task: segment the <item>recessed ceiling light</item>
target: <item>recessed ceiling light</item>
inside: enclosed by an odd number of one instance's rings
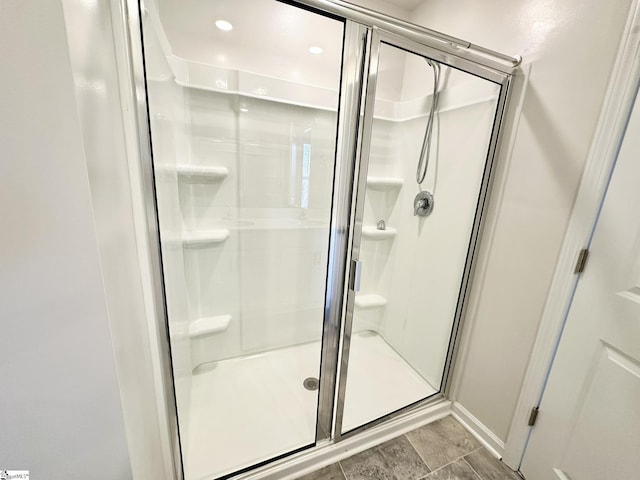
[[[241,112],[245,113],[249,111],[249,109],[245,107],[241,107],[240,110]]]
[[[310,47],[309,48],[309,52],[312,54],[319,54],[323,53],[323,49],[320,47],[316,46],[312,46]]]
[[[233,25],[229,22],[225,20],[216,20],[215,23],[216,27],[221,30],[226,31],[230,31],[233,29]]]

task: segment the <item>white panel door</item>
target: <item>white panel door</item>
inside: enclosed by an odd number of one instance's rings
[[[637,99],[590,248],[590,258],[580,280],[540,409],[540,413],[525,454],[521,470],[527,480],[622,480],[640,478],[640,106]]]

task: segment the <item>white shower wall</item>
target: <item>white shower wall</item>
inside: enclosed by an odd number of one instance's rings
[[[173,208],[176,231],[171,233],[170,249],[181,250],[187,308],[182,310],[180,323],[189,340],[189,367],[321,339],[336,131],[337,92],[320,86],[182,58],[165,52],[174,86],[182,95],[176,105],[184,111],[182,119],[175,119],[173,173],[168,161],[166,178],[180,201]],[[434,147],[439,149],[440,161],[431,167],[424,187],[436,193],[436,209],[427,220],[413,217],[413,199],[418,190],[414,178],[431,98],[432,72],[425,62],[403,51],[386,47],[385,61],[380,63],[376,115],[368,176],[402,178],[401,188],[368,188],[364,225],[373,228],[380,219],[398,231],[394,239],[362,239],[364,267],[361,295],[379,295],[387,305],[356,309],[354,329],[377,331],[433,385],[440,385],[491,130],[498,87],[464,73],[445,70]],[[194,332],[196,325],[215,325],[207,332]],[[196,172],[215,171],[219,173],[207,177]]]
[[[494,100],[463,107],[440,114],[439,150],[433,214],[424,219],[413,216],[413,198],[418,191],[417,185],[411,181],[415,175],[415,162],[406,161],[399,164],[403,175],[408,181],[407,188],[402,191],[398,200],[404,208],[398,210],[398,224],[397,249],[392,274],[397,280],[392,282],[388,312],[389,320],[385,323],[384,334],[390,343],[434,386],[440,385],[460,288],[483,171],[495,106]],[[414,140],[424,131],[424,122],[411,121],[403,133]],[[460,134],[464,134],[464,141],[460,141]],[[436,166],[432,156],[432,165]]]
[[[318,340],[322,334],[329,222],[333,177],[336,112],[203,89],[187,89],[185,103],[190,118],[184,127],[188,140],[188,155],[179,162],[191,166],[225,168],[226,176],[207,181],[180,176],[178,180],[183,237],[225,231],[224,241],[184,245],[185,273],[189,304],[189,322],[216,317],[231,316],[225,330],[191,338],[192,365]]]
[[[222,242],[183,242],[184,274],[188,303],[188,326],[203,319],[230,319],[219,332],[190,337],[191,369],[208,362],[320,340],[322,332],[328,232],[333,176],[336,113],[323,105],[323,96],[298,96],[298,103],[312,107],[201,88],[184,88],[184,103],[188,116],[178,130],[183,132],[185,143],[176,162],[184,166],[225,169],[224,177],[204,180],[196,176],[174,175],[179,197],[182,238],[224,232]],[[383,117],[375,119],[369,176],[403,178],[403,187],[384,190],[368,189],[364,225],[375,226],[380,219],[399,232],[393,241],[362,239],[362,258],[365,264],[361,294],[379,294],[387,300],[387,307],[359,309],[356,313],[354,329],[377,331],[433,385],[439,385],[450,334],[491,128],[498,87],[479,80],[465,82],[466,73],[448,74],[454,86],[440,93],[439,139],[433,138],[441,160],[433,163],[425,184],[432,190],[437,166],[436,209],[427,220],[413,217],[413,196],[418,192],[414,177],[430,100],[430,86],[423,85],[419,92],[403,85],[404,62],[396,55],[380,89],[385,98],[377,109]],[[303,191],[302,157],[307,147],[312,179],[307,191]],[[270,79],[274,91],[279,81]]]
[[[433,386],[440,385],[465,263],[492,127],[499,86],[460,72],[442,70],[447,82],[442,84],[437,121],[432,143],[432,156],[423,188],[434,193],[435,207],[430,217],[422,218],[413,215],[413,200],[419,189],[415,179],[417,163],[426,125],[426,116],[431,100],[431,71],[419,71],[416,64],[406,61],[405,70],[400,70],[395,95],[388,83],[382,94],[394,100],[377,101],[376,111],[387,117],[374,120],[368,177],[400,178],[403,182],[401,187],[384,189],[369,186],[365,202],[364,227],[374,227],[381,220],[397,231],[395,236],[382,239],[363,238],[360,258],[363,262],[362,290],[358,295],[378,295],[386,299],[386,306],[356,309],[354,328],[358,330],[375,330]],[[403,73],[411,82],[403,82]],[[422,60],[420,69],[427,65]]]
[[[189,341],[190,368],[209,362],[319,340],[322,332],[331,199],[333,183],[342,24],[277,2],[246,1],[243,5],[252,11],[252,16],[238,16],[241,10],[235,2],[219,2],[212,7],[216,14],[231,21],[237,28],[232,35],[223,34],[201,21],[203,15],[194,15],[195,3],[150,0],[148,4],[150,29],[156,31],[165,61],[150,61],[169,65],[169,82],[184,88],[175,108],[183,109],[183,118],[171,120],[179,146],[171,153],[176,157],[161,168],[179,200],[171,214],[178,229],[167,237],[168,249],[181,249],[187,309],[179,313]],[[311,56],[305,44],[318,41],[325,50],[322,56]],[[255,43],[261,32],[271,41]],[[289,27],[283,30],[276,26],[283,22]],[[269,16],[274,16],[274,22],[263,22]]]

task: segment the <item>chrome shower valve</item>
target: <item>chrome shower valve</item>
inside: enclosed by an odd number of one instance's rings
[[[426,191],[420,191],[416,196],[414,200],[414,216],[420,216],[425,217],[430,215],[433,209],[434,204],[434,200],[433,196],[430,192]]]

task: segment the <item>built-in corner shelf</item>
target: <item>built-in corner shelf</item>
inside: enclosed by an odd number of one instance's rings
[[[228,175],[229,171],[226,167],[218,166],[191,165],[189,164],[179,164],[175,166],[177,172],[180,177],[188,181],[195,182],[212,182],[224,180]]]
[[[375,190],[387,190],[398,189],[402,187],[404,180],[401,178],[389,177],[385,177],[367,176],[367,184],[368,188]]]
[[[380,240],[389,239],[395,237],[397,232],[395,228],[391,227],[387,227],[386,229],[382,230],[377,229],[377,227],[373,226],[362,226],[362,237],[376,240]]]
[[[200,318],[192,322],[189,326],[189,339],[199,338],[208,335],[222,332],[227,329],[231,321],[231,315],[226,314],[216,316]]]
[[[226,241],[230,233],[228,229],[215,229],[211,230],[187,232],[183,232],[182,239],[183,246],[189,248],[198,248],[220,243]]]
[[[355,300],[355,306],[361,308],[379,308],[385,306],[387,303],[387,299],[379,295],[375,294],[365,294],[363,295],[356,295]]]

